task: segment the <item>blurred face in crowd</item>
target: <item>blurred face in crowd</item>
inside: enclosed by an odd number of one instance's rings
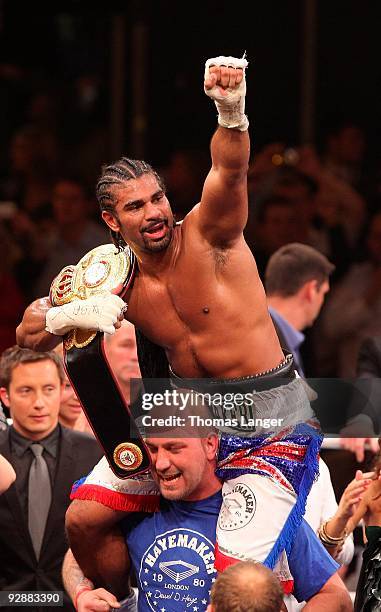
[[[289,184],[280,184],[275,187],[276,194],[287,199],[294,207],[296,218],[299,223],[310,223],[316,212],[316,198],[302,181],[296,181]]]
[[[292,241],[295,237],[296,219],[297,221],[294,205],[285,203],[279,204],[274,203],[269,205],[259,229],[261,242],[264,248],[267,252],[272,253],[282,246]]]
[[[59,420],[62,425],[66,427],[73,428],[76,422],[82,411],[82,407],[70,382],[65,375],[65,381],[63,385],[63,389],[61,397],[60,407],[59,414]]]
[[[71,225],[84,220],[87,217],[89,204],[85,192],[81,185],[73,181],[65,180],[57,182],[53,188],[52,201],[55,219],[59,226],[64,226]]]
[[[369,254],[372,261],[377,265],[381,265],[381,214],[376,214],[371,223],[366,241]]]
[[[132,324],[124,320],[121,327],[111,336],[107,334],[105,345],[106,356],[109,363],[117,380],[124,384],[128,384],[131,378],[139,378],[141,377],[137,355],[137,351],[135,333],[135,329]]]
[[[14,427],[18,433],[32,440],[38,440],[42,439],[51,433],[58,423],[58,417],[61,395],[61,383],[57,367],[53,361],[48,359],[40,361],[20,364],[13,368],[9,389],[1,388],[0,395],[2,402],[9,408]]]
[[[331,137],[329,145],[330,151],[337,161],[350,164],[360,163],[364,155],[365,147],[365,138],[362,129],[354,125],[348,125],[342,129],[339,133]]]

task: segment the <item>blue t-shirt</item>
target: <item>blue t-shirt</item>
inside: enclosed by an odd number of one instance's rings
[[[211,586],[217,575],[214,565],[214,551],[217,521],[222,501],[221,490],[209,498],[195,502],[176,501],[172,502],[161,498],[161,512],[149,514],[130,514],[122,523],[132,563],[137,577],[139,593],[138,610],[142,612],[154,611],[163,612],[205,612],[209,602]],[[329,555],[307,523],[303,521],[296,537],[289,559],[289,566],[294,579],[294,594],[298,601],[304,601],[315,595],[335,572],[339,566]]]

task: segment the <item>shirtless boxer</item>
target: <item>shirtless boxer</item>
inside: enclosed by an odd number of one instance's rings
[[[111,293],[53,308],[48,298],[37,299],[26,310],[17,332],[18,345],[41,350],[52,348],[72,328],[95,329],[111,334],[120,324],[121,315],[128,303],[127,317],[150,341],[164,348],[175,384],[182,387],[183,379],[202,379],[207,389],[209,384],[249,390],[258,398],[257,413],[271,413],[272,404],[284,416],[300,410],[306,421],[313,413],[304,411],[302,393],[295,385],[292,357],[283,353],[267,309],[266,298],[253,255],[242,236],[248,216],[247,176],[250,148],[247,117],[244,112],[246,88],[245,77],[246,60],[220,56],[205,62],[204,92],[215,101],[218,112],[218,126],[211,140],[212,167],[206,178],[200,201],[185,217],[181,224],[176,224],[160,176],[145,162],[124,158],[104,168],[97,186],[97,195],[103,219],[110,229],[115,243],[121,246],[127,243],[137,256],[138,268],[132,287],[122,299]],[[294,439],[290,437],[290,426],[277,439],[257,430],[255,438],[243,438],[244,454],[254,455],[254,461],[249,464],[239,451],[239,439],[228,435],[222,436],[219,459],[220,476],[230,479],[224,494],[234,498],[236,481],[248,474],[256,480],[244,486],[256,488],[256,514],[258,538],[247,538],[244,534],[238,551],[233,548],[230,528],[223,527],[217,537],[217,568],[222,569],[239,558],[254,558],[273,566],[280,553],[291,541],[304,510],[305,499],[317,470],[317,453],[320,442],[302,431],[293,431]],[[268,522],[268,504],[278,505],[268,535],[263,538]],[[287,425],[295,425],[301,420],[295,417],[285,421]],[[253,550],[253,539],[261,544],[261,550]],[[260,452],[262,447],[269,449],[264,460]],[[239,540],[237,532],[233,530],[234,540]],[[286,475],[281,470],[281,462],[286,469]],[[279,545],[272,549],[275,539]]]

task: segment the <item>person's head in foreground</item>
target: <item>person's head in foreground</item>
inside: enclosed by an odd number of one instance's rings
[[[262,564],[251,561],[241,561],[229,567],[218,576],[211,589],[211,600],[206,612],[279,612],[284,609],[283,602],[283,592],[279,580],[273,572]]]

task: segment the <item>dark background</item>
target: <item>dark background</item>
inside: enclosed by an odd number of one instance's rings
[[[305,46],[304,11],[308,0],[272,0],[234,3],[208,1],[187,3],[164,0],[153,2],[109,2],[101,7],[87,2],[55,2],[43,9],[42,4],[2,0],[0,4],[0,63],[16,64],[24,70],[25,82],[16,84],[3,76],[0,80],[1,128],[3,144],[14,128],[23,123],[23,101],[33,87],[68,88],[78,74],[89,72],[100,77],[102,95],[95,120],[110,124],[115,90],[112,86],[113,44],[118,46],[116,53],[125,61],[124,80],[119,79],[120,94],[125,95],[123,121],[120,127],[123,142],[110,145],[110,157],[118,148],[131,157],[139,153],[154,164],[163,164],[175,147],[202,148],[207,146],[215,125],[215,115],[202,90],[203,64],[208,57],[223,54],[242,55],[245,50],[249,61],[247,110],[254,151],[273,139],[293,144],[301,143],[300,123],[302,75],[301,68]],[[351,0],[320,0],[316,3],[317,17],[313,24],[316,34],[316,73],[314,79],[314,144],[319,145],[331,113],[342,112],[362,122],[366,129],[368,140],[368,155],[374,159],[380,155],[381,6],[379,2]],[[134,118],[132,103],[138,73],[145,102],[144,115],[145,128],[140,135],[139,151],[135,152],[132,135]],[[146,58],[140,66],[134,54],[134,32],[138,24],[143,27]],[[124,28],[123,39],[115,43],[114,20],[117,15],[121,16]]]

